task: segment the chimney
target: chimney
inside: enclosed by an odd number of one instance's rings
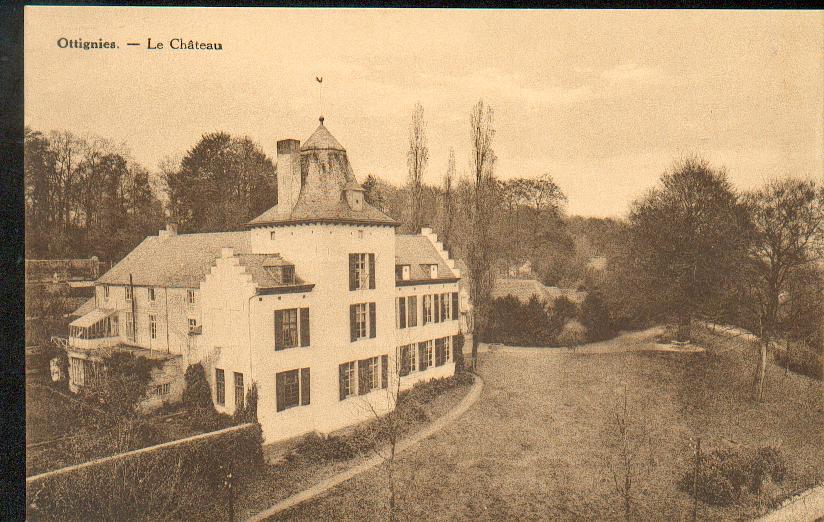
[[[300,141],[293,139],[286,139],[277,142],[277,183],[278,199],[277,206],[281,212],[290,212],[294,207],[297,201],[301,188],[300,153]]]
[[[164,239],[170,237],[177,236],[177,223],[173,222],[168,222],[165,229],[159,231],[158,238]]]

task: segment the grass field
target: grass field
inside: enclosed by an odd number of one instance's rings
[[[773,365],[769,368],[765,402],[759,405],[749,400],[755,359],[754,348],[738,339],[717,338],[702,333],[698,341],[707,348],[707,353],[614,353],[603,354],[483,353],[479,372],[487,383],[480,401],[456,423],[403,456],[396,472],[400,492],[398,502],[399,519],[466,520],[624,519],[622,500],[615,491],[612,472],[618,453],[613,414],[621,409],[625,389],[632,430],[648,432],[651,442],[640,464],[644,472],[634,482],[636,497],[633,518],[640,520],[690,519],[693,499],[675,487],[679,478],[692,464],[695,440],[700,437],[705,451],[723,447],[744,448],[766,445],[777,446],[788,462],[788,475],[781,484],[767,483],[761,494],[744,497],[738,504],[722,508],[699,504],[699,520],[748,519],[766,511],[777,502],[824,479],[824,383],[790,373]],[[369,520],[386,519],[386,471],[378,468],[344,484],[323,497],[282,514],[278,518],[307,520],[350,519]],[[636,336],[611,341],[616,344],[650,342]]]

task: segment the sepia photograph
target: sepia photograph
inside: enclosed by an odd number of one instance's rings
[[[824,11],[455,9],[28,6],[23,9],[23,146],[25,317],[25,518],[29,520],[402,521],[419,520],[824,521]]]

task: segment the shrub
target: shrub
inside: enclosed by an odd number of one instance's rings
[[[211,388],[205,374],[205,370],[200,362],[187,367],[184,377],[185,387],[182,396],[182,402],[186,407],[193,408],[205,407],[206,408],[213,408],[211,392]]]
[[[532,295],[528,303],[523,303],[513,296],[493,300],[491,313],[488,314],[489,320],[484,326],[481,337],[488,342],[498,342],[511,345],[534,346],[549,346],[554,343],[563,323],[547,311],[546,303]]]
[[[578,320],[570,320],[565,323],[558,337],[557,343],[562,346],[576,346],[585,343],[587,339],[587,330]]]
[[[803,343],[793,343],[788,351],[787,346],[779,346],[775,353],[775,362],[780,366],[788,369],[794,372],[821,380],[824,379],[824,354],[812,350]]]
[[[737,500],[745,489],[752,493],[759,493],[764,482],[768,478],[776,482],[782,482],[786,474],[786,464],[777,449],[770,447],[764,447],[739,453],[728,449],[717,449],[701,457],[697,481],[693,467],[683,474],[678,486],[682,490],[693,496],[693,484],[695,479],[695,493],[698,499],[708,504],[719,505],[727,505]]]
[[[598,341],[610,338],[615,334],[615,329],[610,317],[609,311],[606,303],[600,293],[596,290],[588,293],[582,303],[579,317],[581,322],[586,329],[589,341]]]

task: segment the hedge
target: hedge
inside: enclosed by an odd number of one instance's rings
[[[26,492],[27,520],[99,520],[122,519],[137,520],[176,519],[187,518],[186,509],[198,509],[227,497],[224,482],[228,473],[233,472],[233,479],[241,481],[259,472],[263,467],[262,438],[260,426],[256,424],[246,424],[236,427],[101,459],[93,462],[28,478]]]

